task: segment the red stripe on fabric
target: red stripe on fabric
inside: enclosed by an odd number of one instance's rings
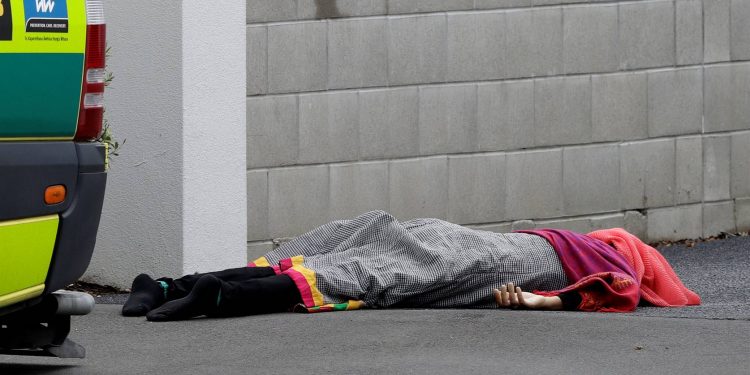
[[[290,257],[285,259],[283,259],[279,261],[281,271],[285,271],[293,267],[293,263]]]
[[[283,274],[288,275],[293,281],[297,287],[300,293],[303,302],[306,307],[310,307],[315,306],[315,304],[310,286],[307,282],[307,280],[304,275],[293,269],[288,269],[284,271],[283,270]]]
[[[278,275],[282,273],[282,272],[279,266],[278,265],[274,265],[273,267],[272,265],[272,268],[276,275]]]
[[[248,262],[247,267],[256,267],[255,263],[253,262]]]

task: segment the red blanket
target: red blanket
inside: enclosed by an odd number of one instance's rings
[[[601,230],[589,233],[588,236],[597,239],[614,246],[619,253],[623,255],[634,268],[640,288],[641,297],[648,302],[655,306],[666,307],[671,307],[691,305],[698,305],[702,302],[696,293],[685,287],[665,258],[655,249],[623,229],[615,228],[616,229]]]
[[[577,309],[584,311],[623,312],[635,310],[641,298],[655,306],[683,306],[700,304],[699,296],[684,286],[669,264],[657,250],[647,245],[631,234],[622,229],[601,230],[584,235],[564,230],[544,229],[524,232],[540,235],[551,242],[559,256],[567,277],[573,284],[563,289],[549,292],[539,291],[534,292],[543,295],[551,296],[570,291],[577,291],[583,300]]]

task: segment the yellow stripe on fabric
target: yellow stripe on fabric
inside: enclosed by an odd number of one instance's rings
[[[35,286],[14,292],[0,297],[0,308],[7,306],[12,305],[19,302],[33,298],[41,295],[45,288],[45,284],[41,284]]]
[[[323,305],[308,307],[303,306],[302,308],[295,307],[295,311],[299,312],[316,313],[326,312],[345,311],[357,310],[365,307],[366,306],[364,302],[359,300],[351,300],[341,303],[331,303]]]
[[[317,287],[316,276],[315,272],[309,269],[304,266],[304,256],[299,255],[291,258],[292,264],[292,269],[298,272],[304,276],[310,288],[313,300],[316,306],[320,306],[324,304],[324,299],[322,294]]]
[[[357,310],[362,308],[366,305],[365,304],[363,301],[359,300],[349,300],[348,303],[346,310],[348,311],[351,310]]]
[[[270,265],[268,261],[265,257],[261,257],[251,262],[253,263],[258,267],[269,267]]]

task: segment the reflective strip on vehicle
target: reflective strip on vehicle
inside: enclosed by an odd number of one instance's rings
[[[35,297],[41,293],[38,288],[43,290],[55,244],[59,222],[58,214],[39,217],[0,222],[0,275],[0,307]]]

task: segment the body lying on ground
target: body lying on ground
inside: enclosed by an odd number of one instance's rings
[[[520,307],[534,309],[621,312],[633,311],[640,304],[659,306],[681,306],[701,304],[698,295],[685,287],[664,258],[654,249],[623,229],[611,229],[582,234],[565,230],[541,229],[503,234],[472,229],[436,219],[417,219],[400,222],[386,212],[372,211],[351,220],[334,221],[295,238],[244,267],[202,274],[186,275],[179,279],[163,278],[155,280],[145,274],[138,275],[133,282],[132,292],[122,311],[125,316],[145,316],[152,321],[179,320],[202,316],[239,316],[287,311],[314,312],[349,310],[364,308],[475,308]]]

